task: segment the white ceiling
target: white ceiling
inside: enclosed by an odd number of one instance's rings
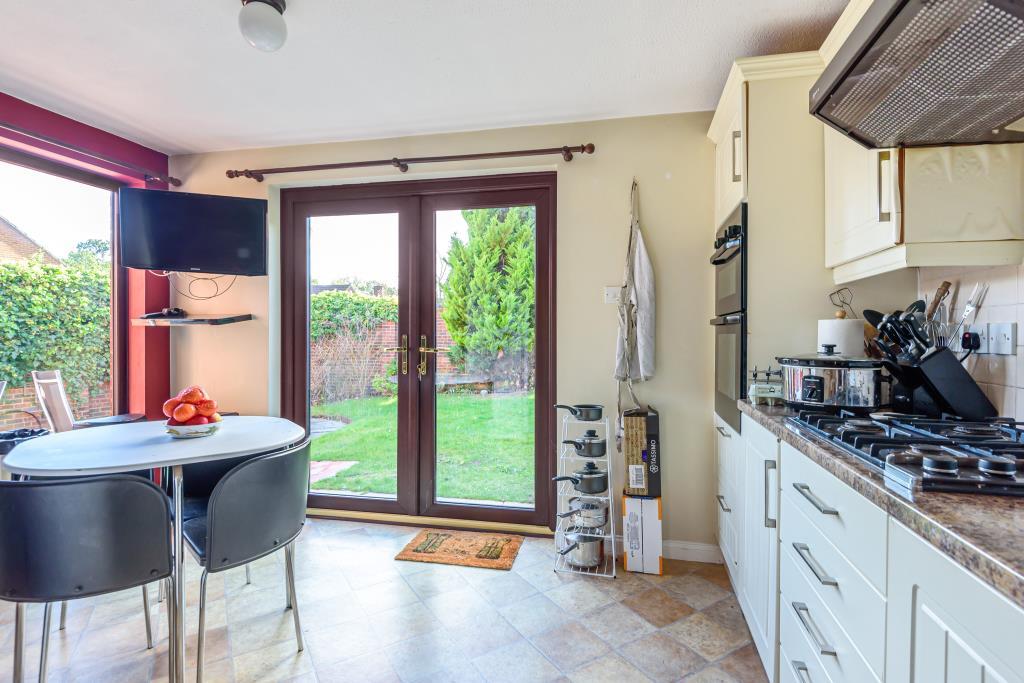
[[[171,154],[391,136],[713,109],[733,58],[817,48],[845,4],[845,0],[287,0],[288,41],[278,53],[264,54],[246,45],[236,26],[239,0],[0,0],[0,90]]]

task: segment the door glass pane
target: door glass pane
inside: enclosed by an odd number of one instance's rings
[[[399,218],[397,213],[316,217],[309,220],[310,296],[310,349],[311,487],[314,492],[396,499],[397,487],[398,432],[397,354],[384,349],[398,346],[398,270]]]
[[[75,420],[84,420],[113,414],[111,376],[111,280],[112,195],[111,191],[0,161],[0,338],[0,382],[6,382],[6,389],[0,392],[0,431],[49,426],[39,410],[30,371],[59,369]]]
[[[443,502],[466,503],[534,508],[535,454],[534,446],[536,211],[532,205],[436,212],[436,238],[435,347],[448,349],[437,354],[434,376],[436,400],[436,499]]]

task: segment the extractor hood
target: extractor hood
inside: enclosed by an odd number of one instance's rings
[[[810,113],[868,148],[1019,142],[1024,142],[1024,0],[875,0],[810,91]]]

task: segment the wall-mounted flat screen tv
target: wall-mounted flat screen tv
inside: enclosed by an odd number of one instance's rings
[[[152,270],[253,276],[267,275],[266,200],[131,188],[120,188],[119,196],[120,263],[125,267]]]

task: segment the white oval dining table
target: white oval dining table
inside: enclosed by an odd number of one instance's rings
[[[173,603],[171,648],[174,654],[171,663],[174,681],[184,681],[185,665],[185,637],[184,550],[182,509],[183,465],[275,452],[304,445],[306,436],[303,428],[286,419],[266,416],[230,416],[224,418],[218,431],[209,437],[174,439],[167,434],[163,421],[140,422],[79,429],[40,437],[20,444],[2,459],[0,469],[28,477],[56,477],[112,474],[140,470],[170,468],[174,517]]]

